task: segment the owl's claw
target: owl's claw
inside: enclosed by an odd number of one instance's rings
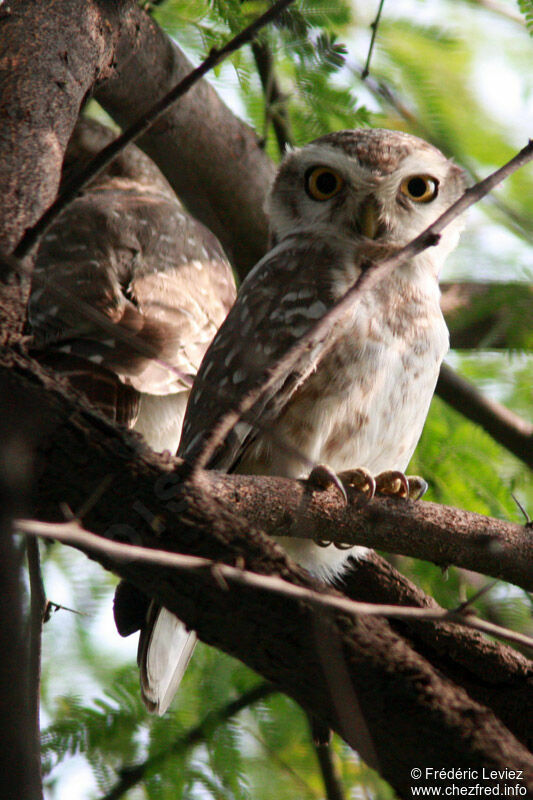
[[[326,465],[321,464],[314,467],[309,475],[307,479],[307,483],[314,487],[326,490],[334,486],[341,494],[345,504],[349,503],[346,490],[339,476],[330,468]]]
[[[374,478],[367,469],[361,467],[344,471],[339,473],[338,477],[342,482],[344,486],[358,491],[364,494],[367,500],[373,499],[376,489],[376,482]]]
[[[405,499],[415,501],[419,499],[424,495],[428,488],[427,482],[419,476],[407,476],[399,470],[389,470],[378,474],[376,477],[376,492],[380,494],[391,495]]]
[[[412,476],[407,476],[407,479],[409,487],[409,500],[416,501],[421,499],[428,489],[428,483],[421,477],[417,475]]]
[[[392,495],[406,499],[409,495],[409,486],[407,478],[401,471],[395,470],[388,470],[378,474],[375,479],[376,481],[376,493],[387,495]]]

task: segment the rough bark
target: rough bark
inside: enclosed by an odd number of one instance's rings
[[[361,617],[354,620],[342,614],[319,615],[305,604],[237,587],[227,591],[209,574],[193,577],[132,562],[111,563],[99,560],[175,611],[206,641],[240,658],[299,701],[307,709],[338,731],[402,793],[409,791],[409,764],[479,765],[533,769],[533,762],[519,743],[489,709],[480,704],[445,674],[448,653],[437,669],[385,621]],[[41,464],[39,494],[44,508],[59,519],[58,502],[63,499],[75,510],[111,473],[113,482],[84,521],[87,527],[111,537],[203,555],[233,564],[240,555],[249,568],[261,573],[276,572],[295,583],[313,585],[303,571],[287,562],[282,552],[267,538],[215,498],[209,498],[210,488],[191,487],[182,497],[160,476],[172,465],[149,454],[133,436],[122,437],[110,424],[54,393],[41,391],[54,385],[51,379],[31,377],[17,356],[7,379],[26,386],[30,395],[39,397],[43,429],[38,450]],[[521,678],[525,691],[530,675],[526,670]],[[524,690],[523,707],[527,708],[527,695]],[[519,727],[528,730],[525,717]]]
[[[104,0],[52,0],[44,4],[28,0],[13,0],[0,8],[0,163],[0,251],[11,252],[26,230],[33,225],[54,199],[58,188],[65,149],[77,119],[82,102],[97,80],[109,75],[112,66],[119,27],[119,3],[115,4]],[[14,280],[7,286],[0,285],[0,302],[3,312],[12,322],[11,331],[21,331],[16,320],[22,320],[27,281]]]
[[[267,245],[268,225],[264,208],[266,193],[274,174],[275,167],[259,147],[257,137],[250,127],[237,118],[218,97],[206,81],[202,80],[172,107],[137,143],[152,157],[188,208],[220,238],[242,278],[264,253]],[[122,28],[115,74],[96,91],[96,98],[121,126],[127,127],[193,68],[181,51],[145,13],[135,7],[128,15],[127,22]]]
[[[424,559],[445,567],[452,564],[513,582],[528,590],[533,590],[533,542],[529,529],[520,525],[433,503],[400,501],[396,499],[377,498],[369,504],[356,499],[353,505],[345,506],[337,491],[310,494],[304,484],[284,479],[233,475],[228,476],[213,472],[208,476],[210,491],[258,527],[272,534],[302,537],[348,544],[358,544]],[[258,503],[258,488],[262,498]]]

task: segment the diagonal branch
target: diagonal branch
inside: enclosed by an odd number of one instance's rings
[[[370,26],[372,32],[365,64],[361,72],[361,80],[365,80],[370,74],[370,64],[373,52],[384,4],[384,0],[380,0],[376,16]]]
[[[525,635],[476,618],[464,613],[462,608],[448,610],[444,609],[412,607],[367,603],[348,599],[294,584],[275,576],[258,574],[239,568],[215,562],[211,559],[146,548],[109,540],[85,530],[77,522],[55,523],[19,519],[15,521],[16,530],[34,536],[56,540],[75,547],[90,555],[105,556],[113,562],[133,561],[166,567],[179,571],[208,574],[214,582],[221,581],[226,585],[239,585],[281,595],[306,602],[320,610],[333,609],[353,615],[378,616],[397,619],[451,622],[529,647],[533,652],[533,639]]]
[[[174,102],[189,91],[204,75],[245,44],[251,42],[260,29],[275,20],[294,0],[277,0],[268,10],[218,50],[213,48],[204,61],[158,101],[124,132],[102,150],[78,175],[72,177],[65,185],[60,194],[35,225],[27,231],[14,253],[17,257],[22,258],[26,256],[40,237],[65,208],[90,181],[112,162],[119,152],[149,129]]]
[[[306,353],[312,350],[315,355],[335,325],[358,304],[363,294],[399,266],[429,247],[437,244],[442,230],[455,219],[489,193],[492,189],[533,158],[533,141],[530,141],[522,150],[505,164],[478,183],[466,190],[462,196],[422,233],[393,255],[376,262],[368,262],[355,283],[337,304],[330,309],[268,372],[263,383],[251,391],[243,398],[235,409],[227,413],[216,426],[206,441],[193,467],[199,469],[207,465],[216,450],[241,418],[254,421],[253,409],[263,396],[280,380],[285,379],[301,360],[305,362]]]
[[[224,104],[206,79],[199,82],[164,114],[157,124],[138,140],[138,144],[160,168],[178,196],[193,215],[203,222],[219,238],[242,279],[264,254],[268,238],[268,224],[264,206],[267,191],[275,173],[275,166],[258,144],[257,134]],[[121,28],[117,57],[117,67],[113,76],[95,88],[95,98],[123,129],[127,128],[159,97],[181,81],[194,68],[180,48],[158,25],[138,8],[134,6]]]
[[[263,90],[265,106],[265,140],[268,134],[268,126],[271,121],[277,143],[279,152],[282,156],[293,143],[293,138],[290,128],[290,122],[286,106],[286,98],[283,94],[278,84],[274,70],[274,60],[270,49],[266,41],[255,40],[252,44],[252,51]]]

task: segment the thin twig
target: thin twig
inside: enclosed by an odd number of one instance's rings
[[[31,732],[35,740],[34,745],[34,751],[37,755],[40,751],[40,697],[42,642],[42,629],[47,603],[44,585],[42,577],[39,547],[39,541],[35,539],[27,539],[27,553],[30,590],[29,643],[28,672],[28,703],[30,718],[32,722]]]
[[[533,638],[525,635],[461,613],[457,610],[412,607],[369,603],[350,600],[326,591],[322,592],[294,584],[276,576],[262,575],[204,558],[120,543],[89,532],[74,522],[60,523],[48,523],[35,520],[15,520],[14,526],[17,531],[31,535],[55,540],[74,546],[86,552],[93,552],[105,555],[113,561],[137,561],[188,572],[201,572],[211,577],[213,568],[229,583],[234,583],[304,601],[323,610],[327,608],[348,613],[411,620],[450,622],[472,628],[506,640],[526,646],[533,650]]]
[[[200,723],[171,742],[165,749],[134,766],[122,769],[120,779],[115,785],[101,800],[117,800],[146,777],[148,773],[171,757],[184,752],[190,748],[204,741],[216,727],[227,721],[244,709],[268,697],[277,691],[271,684],[262,682],[221,708],[208,713]]]
[[[370,64],[373,52],[379,24],[385,0],[380,0],[380,1],[376,17],[370,26],[372,32],[366,61],[360,77],[365,80],[369,74],[370,70]]]
[[[331,743],[314,743],[314,748],[324,784],[325,794],[327,800],[345,800],[342,784],[334,764]]]
[[[267,135],[269,122],[271,122],[276,138],[280,155],[284,154],[289,146],[293,144],[293,138],[290,131],[290,125],[287,110],[284,104],[285,98],[279,87],[274,71],[273,56],[266,42],[256,40],[252,44],[252,51],[265,98],[265,140]]]
[[[246,395],[235,408],[223,416],[206,440],[193,466],[196,471],[209,464],[212,456],[234,426],[277,382],[286,378],[299,361],[305,359],[305,354],[311,351],[315,353],[333,328],[361,299],[362,295],[399,266],[429,247],[437,244],[444,228],[487,194],[506,178],[533,158],[533,140],[504,165],[464,192],[462,196],[422,233],[393,255],[376,262],[370,261],[364,266],[358,279],[337,304],[330,308],[288,352],[269,371],[264,382]],[[303,376],[299,372],[298,381]]]
[[[475,602],[490,591],[499,581],[497,580],[493,580],[479,588],[472,596],[463,602],[460,603],[454,610],[455,612],[460,613],[464,613],[466,610],[471,608]]]
[[[67,181],[61,193],[33,227],[28,229],[14,252],[17,257],[22,258],[28,254],[42,234],[49,228],[51,224],[81,190],[106,167],[110,164],[123,149],[148,130],[173,103],[182,96],[206,74],[232,53],[253,40],[258,31],[278,17],[294,0],[278,0],[269,9],[233,38],[220,49],[213,48],[205,60],[174,87],[116,139],[100,151],[82,171]]]
[[[43,620],[44,622],[48,622],[52,615],[58,611],[64,610],[69,612],[80,616],[89,617],[90,614],[56,603],[50,600],[48,600],[45,608]]]
[[[524,507],[515,495],[515,494],[511,492],[511,496],[524,517],[526,526],[532,526],[532,521]]]

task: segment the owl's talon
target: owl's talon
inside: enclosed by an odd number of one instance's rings
[[[376,483],[374,478],[369,471],[364,468],[356,468],[344,471],[339,473],[338,477],[346,487],[357,490],[365,495],[368,501],[373,498],[376,491]]]
[[[391,495],[406,499],[409,497],[409,486],[407,477],[400,470],[388,470],[378,474],[375,479],[376,483],[376,492],[380,494]]]
[[[421,477],[417,475],[412,476],[407,476],[407,478],[409,489],[409,500],[416,501],[421,499],[428,489],[428,483]]]
[[[330,489],[332,486],[336,487],[343,497],[345,504],[348,504],[348,497],[344,486],[340,478],[331,468],[326,465],[317,465],[312,470],[307,479],[307,481],[311,486],[326,490]]]

